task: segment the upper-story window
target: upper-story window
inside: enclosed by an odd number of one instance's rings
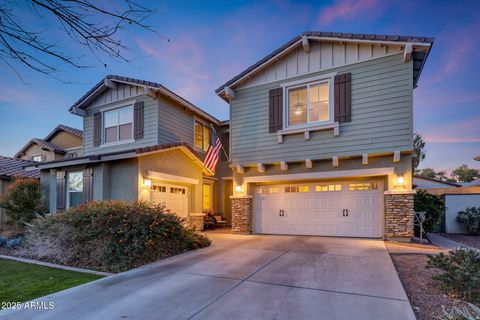
[[[330,121],[331,118],[329,102],[330,91],[328,79],[325,81],[315,82],[287,88],[288,92],[287,99],[288,99],[287,104],[288,109],[286,113],[288,117],[288,126],[300,126],[314,124],[319,124]]]
[[[198,121],[195,121],[194,130],[194,146],[199,149],[206,151],[207,151],[209,145],[210,135],[210,127],[205,124]]]
[[[104,112],[104,143],[110,143],[125,140],[129,140],[133,139],[133,106],[124,107]]]
[[[31,157],[31,160],[37,162],[42,162],[43,158],[42,155],[35,155]]]

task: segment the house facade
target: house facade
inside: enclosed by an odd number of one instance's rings
[[[15,154],[15,158],[31,161],[40,162],[45,162],[78,157],[83,154],[83,132],[81,130],[64,125],[58,125],[54,130],[47,135],[44,139],[36,138],[31,139],[26,145]]]
[[[313,32],[307,32],[298,36],[227,82],[216,90],[217,94],[230,104],[230,151],[234,193],[232,197],[232,228],[237,231],[272,234],[293,234],[387,238],[412,238],[414,218],[412,180],[413,120],[413,92],[433,42],[432,38]]]
[[[31,167],[41,169],[41,181],[45,188],[51,213],[62,211],[73,206],[93,200],[146,200],[165,204],[167,209],[201,228],[203,227],[203,210],[212,210],[219,212],[228,220],[229,216],[229,198],[218,196],[231,189],[232,181],[224,178],[228,169],[226,157],[223,153],[215,173],[204,166],[203,161],[213,131],[228,145],[228,123],[220,121],[161,85],[157,83],[111,75],[103,79],[75,103],[69,110],[75,115],[82,117],[84,122],[82,156],[45,162]]]

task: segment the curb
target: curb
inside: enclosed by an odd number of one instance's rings
[[[80,268],[61,265],[42,261],[25,258],[11,256],[5,255],[0,255],[0,259],[4,259],[9,260],[26,263],[49,267],[69,271],[84,273],[95,274],[95,275],[108,276],[113,275],[113,273],[104,272],[86,269]]]

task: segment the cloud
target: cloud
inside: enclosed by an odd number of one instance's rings
[[[381,15],[385,7],[383,6],[381,1],[377,0],[337,0],[333,5],[326,7],[322,10],[318,19],[320,25],[329,25],[334,21],[339,19],[346,21],[351,20],[359,16],[359,15],[368,14],[370,15],[375,14],[376,16]]]
[[[431,127],[423,132],[423,135],[426,142],[431,143],[480,143],[480,117],[476,117],[478,118],[468,119],[460,122],[448,124],[447,125],[437,124],[435,127]]]

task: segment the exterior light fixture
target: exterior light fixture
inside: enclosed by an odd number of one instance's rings
[[[147,187],[151,187],[152,185],[152,180],[147,178],[145,178],[143,182],[144,186]]]
[[[403,175],[398,175],[396,178],[396,184],[399,185],[403,185],[405,182],[405,177],[404,179]]]
[[[242,191],[242,186],[241,185],[237,185],[235,188],[235,189],[237,193],[241,193]]]

